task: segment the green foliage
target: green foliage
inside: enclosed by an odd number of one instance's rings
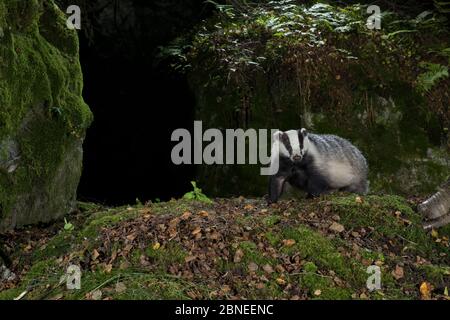
[[[207,203],[212,203],[212,202],[206,195],[202,193],[202,189],[198,188],[197,185],[195,181],[192,181],[191,183],[193,187],[193,191],[186,193],[183,197],[184,199],[191,200],[199,201]]]
[[[70,231],[74,230],[74,225],[66,220],[66,218],[64,218],[64,230],[66,231]]]
[[[450,13],[450,1],[437,0],[433,0],[434,3],[437,10],[442,13]]]
[[[444,93],[447,80],[437,77],[429,95],[421,95],[417,79],[421,70],[418,62],[426,60],[432,63],[446,65],[445,48],[449,47],[449,37],[444,16],[432,10],[432,4],[406,12],[402,9],[392,13],[396,6],[388,6],[382,10],[382,26],[380,30],[369,30],[366,25],[368,16],[365,5],[327,4],[293,1],[265,1],[236,6],[221,7],[234,14],[219,13],[199,26],[190,38],[176,40],[173,58],[180,64],[175,68],[188,72],[190,84],[196,95],[196,115],[211,127],[241,127],[290,129],[305,126],[316,132],[337,134],[352,140],[363,152],[369,160],[372,190],[402,193],[414,192],[425,193],[449,170],[438,162],[424,161],[427,149],[436,147],[448,139],[440,128],[448,128],[450,117],[448,110],[448,98]],[[239,187],[242,194],[263,195],[266,191],[266,182],[258,173],[259,168],[250,165],[230,168],[199,167],[197,177],[208,195],[234,195],[235,185],[229,177],[245,182]],[[410,177],[411,172],[417,176]]]
[[[418,85],[421,91],[426,92],[430,91],[435,84],[444,78],[448,78],[449,74],[448,71],[448,67],[440,64],[425,62],[421,62],[419,66],[427,70],[424,73],[420,74],[417,79]]]
[[[355,32],[367,35],[374,32],[367,29],[365,23],[368,17],[366,11],[367,5],[356,4],[341,7],[324,3],[317,3],[311,6],[299,5],[297,1],[289,0],[269,1],[256,5],[238,4],[219,4],[213,1],[207,1],[215,6],[218,13],[217,19],[211,19],[199,27],[193,38],[178,38],[170,45],[161,49],[161,55],[171,57],[177,62],[172,65],[176,70],[185,71],[192,67],[192,61],[196,58],[203,59],[205,54],[215,52],[219,61],[215,65],[230,74],[266,69],[267,63],[285,54],[288,48],[307,43],[309,48],[325,46],[333,38],[340,38],[345,35]],[[406,17],[402,19],[392,12],[384,10],[382,14],[383,32],[383,40],[390,40],[406,33],[414,33],[423,31],[427,29],[439,30],[447,18],[432,11],[424,11],[415,18]]]

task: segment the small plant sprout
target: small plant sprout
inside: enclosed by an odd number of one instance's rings
[[[191,183],[193,187],[193,191],[186,193],[183,197],[184,199],[193,200],[199,201],[207,203],[212,203],[212,199],[211,201],[206,195],[202,193],[202,189],[201,189],[197,187],[197,183],[194,181],[191,182]]]
[[[64,222],[65,222],[64,226],[64,230],[66,231],[70,231],[74,230],[74,225],[72,223],[68,222],[66,218],[64,218]]]

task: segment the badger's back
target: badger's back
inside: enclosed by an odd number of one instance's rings
[[[309,152],[313,159],[312,165],[327,179],[331,187],[336,188],[341,188],[353,185],[363,186],[363,189],[367,189],[367,176],[368,170],[367,161],[359,150],[347,140],[334,135],[328,135],[308,134],[308,138],[310,143],[309,148]]]

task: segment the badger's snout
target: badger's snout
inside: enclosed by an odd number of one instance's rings
[[[293,162],[296,163],[300,162],[302,159],[303,158],[299,155],[294,155],[292,158]]]

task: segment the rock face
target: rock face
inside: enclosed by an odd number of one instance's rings
[[[0,3],[0,230],[41,222],[47,222],[66,214],[74,207],[77,187],[81,175],[82,159],[82,144],[86,130],[92,121],[92,114],[82,98],[82,76],[78,53],[78,40],[76,32],[67,28],[65,16],[51,0],[31,0],[27,1],[7,0]]]

